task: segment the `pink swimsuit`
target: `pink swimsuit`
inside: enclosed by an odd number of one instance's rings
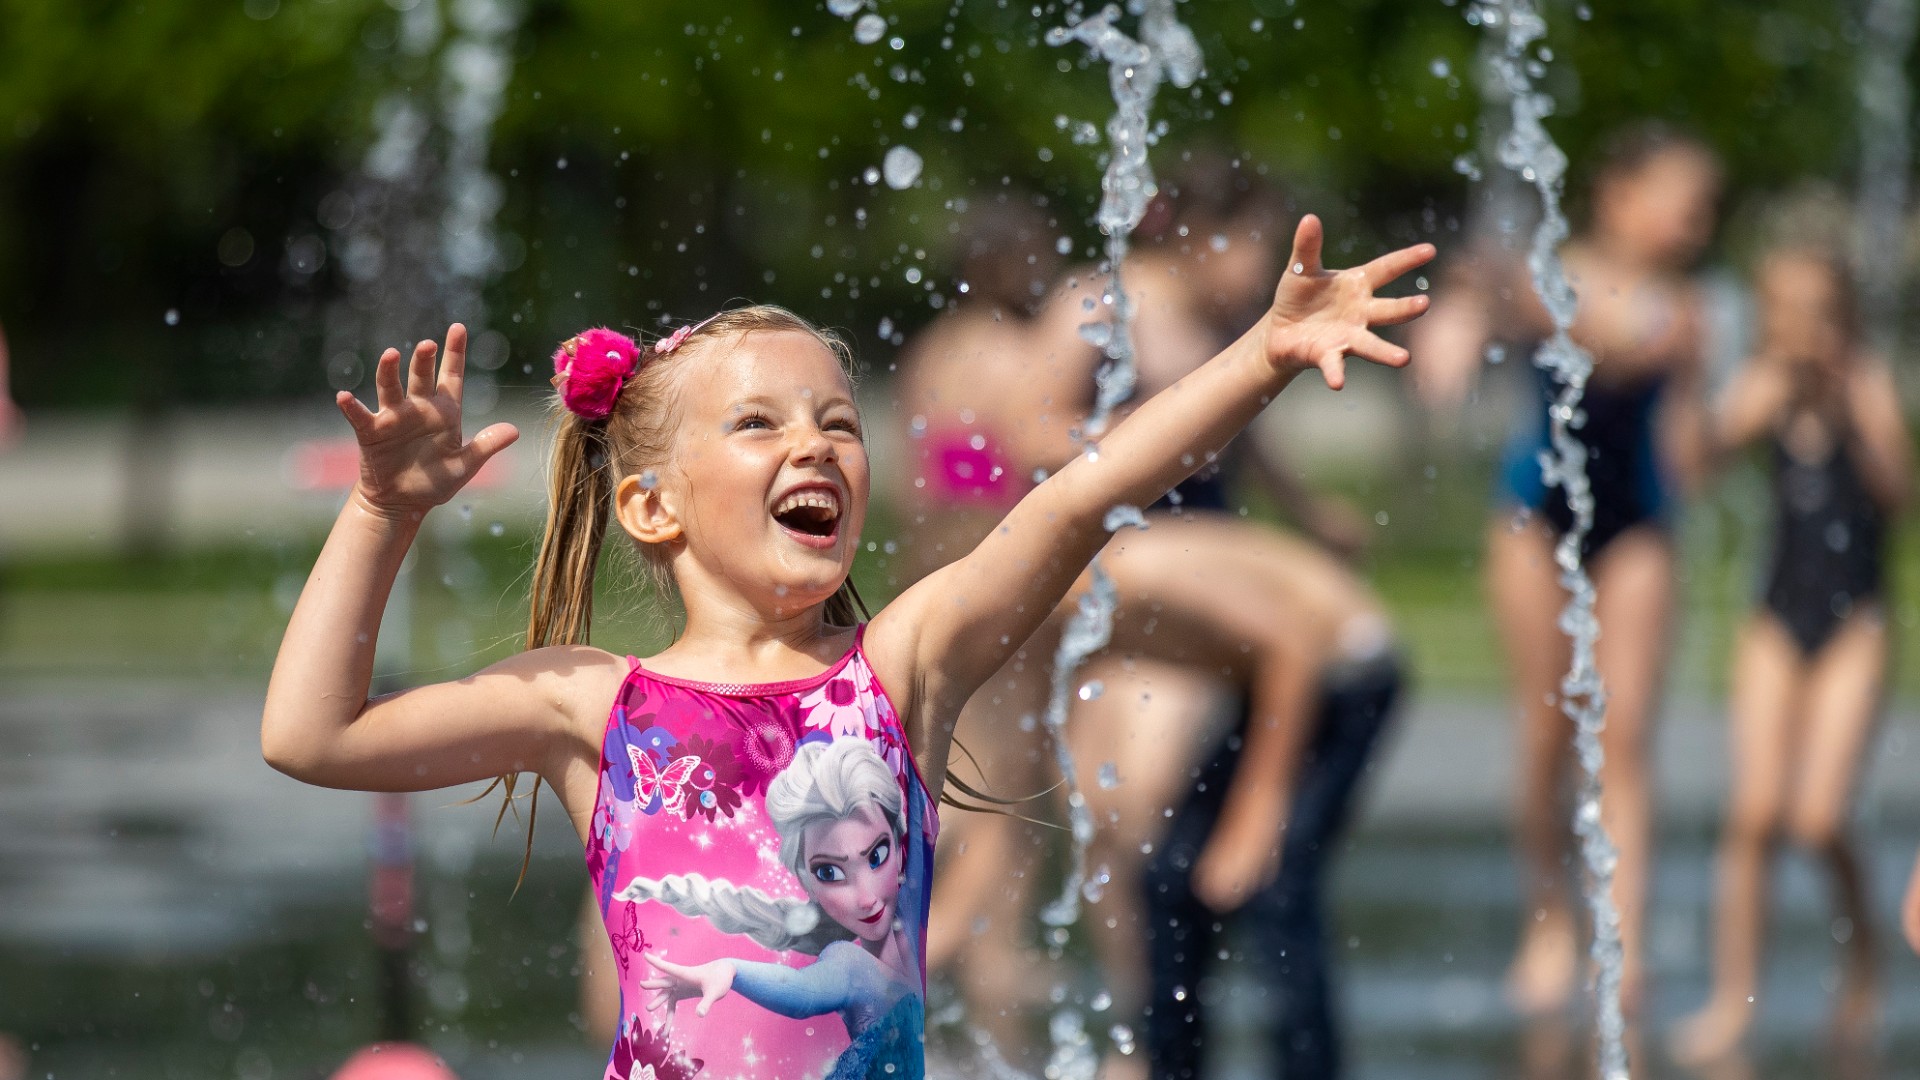
[[[599,792],[587,844],[587,863],[614,950],[621,993],[620,1027],[605,1080],[680,1080],[697,1076],[915,1080],[924,1076],[924,946],[937,816],[912,758],[903,726],[861,649],[862,626],[849,653],[818,677],[772,684],[712,684],[673,678],[634,665],[616,698],[603,739]]]

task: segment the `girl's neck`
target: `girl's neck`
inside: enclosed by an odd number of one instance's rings
[[[715,681],[776,682],[813,676],[819,665],[833,663],[842,645],[837,628],[827,626],[823,618],[824,605],[817,604],[788,616],[771,616],[739,605],[688,603],[686,629],[653,660],[668,659],[669,674]]]

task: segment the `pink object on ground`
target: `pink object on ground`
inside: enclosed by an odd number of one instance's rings
[[[328,1080],[458,1080],[457,1075],[449,1069],[439,1056],[420,1046],[406,1043],[380,1043],[363,1048],[347,1060]]]

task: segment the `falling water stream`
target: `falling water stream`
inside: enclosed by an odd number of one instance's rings
[[[484,288],[502,268],[495,221],[505,188],[488,166],[493,134],[513,68],[512,45],[523,15],[516,0],[390,0],[399,21],[394,60],[400,72],[428,64],[437,77],[437,100],[414,89],[402,74],[374,106],[373,139],[351,184],[322,200],[320,219],[334,229],[334,245],[347,282],[346,297],[327,317],[328,378],[338,388],[353,388],[369,374],[363,358],[450,318],[460,318],[473,333],[465,410],[474,416],[489,412],[497,395],[490,372],[507,358],[502,336],[485,330]],[[425,986],[434,1012],[444,1021],[464,1014],[472,998],[466,968],[473,949],[468,878],[476,855],[476,837],[467,828],[426,829],[423,850],[431,869],[422,891],[423,929],[433,961]],[[377,678],[397,685],[416,669],[412,611],[421,551],[416,550],[404,564],[385,614],[376,659]],[[432,557],[445,566],[466,563],[462,549],[474,524],[465,512],[434,532]],[[464,1052],[460,1026],[447,1031],[440,1048],[456,1058]]]
[[[1108,285],[1102,298],[1107,316],[1082,325],[1081,335],[1107,357],[1096,374],[1096,405],[1083,430],[1093,437],[1103,431],[1114,407],[1131,397],[1136,380],[1131,330],[1133,306],[1123,287],[1123,266],[1132,235],[1156,191],[1147,152],[1156,139],[1150,111],[1162,82],[1189,87],[1201,73],[1203,56],[1192,33],[1175,15],[1175,0],[1130,0],[1128,10],[1139,19],[1137,40],[1117,25],[1123,13],[1113,5],[1048,32],[1046,42],[1056,46],[1078,41],[1107,66],[1115,110],[1106,125],[1108,147],[1097,223],[1104,235]],[[1096,683],[1074,689],[1080,665],[1109,642],[1117,599],[1115,588],[1096,560],[1091,569],[1091,585],[1064,631],[1055,655],[1045,722],[1066,787],[1073,853],[1060,895],[1040,912],[1052,949],[1061,949],[1079,918],[1082,898],[1097,903],[1104,887],[1104,872],[1089,879],[1086,856],[1095,828],[1066,738],[1066,721],[1075,697],[1092,698],[1101,691]],[[1062,994],[1048,1029],[1054,1047],[1044,1074],[1051,1080],[1092,1080],[1100,1060],[1086,1034],[1083,1014]],[[1138,508],[1117,505],[1102,522],[1108,531],[1146,524]],[[1123,1023],[1114,1023],[1107,1034],[1120,1053],[1133,1052],[1134,1033]],[[1087,455],[1097,457],[1098,444],[1088,444]]]
[[[1904,226],[1911,161],[1911,89],[1904,68],[1914,42],[1917,21],[1914,0],[1865,0],[1863,57],[1855,74],[1861,136],[1856,253],[1864,312],[1870,343],[1882,356],[1891,356],[1897,341],[1901,250],[1908,234]]]
[[[1542,201],[1542,217],[1534,232],[1527,260],[1534,287],[1555,328],[1535,354],[1535,363],[1550,373],[1560,390],[1548,406],[1550,449],[1542,452],[1540,465],[1546,485],[1563,491],[1575,520],[1555,546],[1555,560],[1569,599],[1558,620],[1572,644],[1573,662],[1560,684],[1559,705],[1575,726],[1575,748],[1582,770],[1574,820],[1594,928],[1591,956],[1594,965],[1600,1076],[1604,1080],[1624,1080],[1629,1075],[1620,998],[1624,954],[1612,888],[1617,851],[1604,826],[1601,811],[1602,732],[1607,698],[1595,663],[1595,645],[1600,629],[1594,612],[1595,590],[1581,562],[1581,546],[1593,524],[1594,502],[1586,471],[1586,449],[1573,433],[1585,421],[1580,402],[1593,367],[1592,357],[1570,339],[1578,302],[1557,252],[1570,233],[1560,204],[1568,160],[1542,124],[1555,105],[1551,97],[1535,87],[1552,55],[1541,43],[1548,28],[1533,0],[1490,0],[1469,8],[1468,19],[1484,27],[1498,47],[1488,52],[1492,78],[1510,106],[1510,127],[1498,148],[1499,162],[1533,187]]]

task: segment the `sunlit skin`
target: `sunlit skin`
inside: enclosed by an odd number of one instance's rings
[[[850,573],[870,494],[870,471],[851,386],[837,358],[810,335],[794,332],[759,332],[687,346],[694,353],[682,359],[677,387],[680,420],[671,459],[648,490],[641,477],[627,477],[617,489],[618,513],[628,532],[643,543],[667,545],[680,588],[723,595],[741,618],[776,624],[813,609],[830,597]],[[811,489],[829,492],[840,508],[830,539],[803,536],[774,518],[773,509],[788,494]]]
[[[801,834],[805,871],[800,880],[807,894],[831,920],[855,936],[855,941],[902,982],[915,983],[905,935],[894,914],[905,865],[900,840],[877,806],[863,802],[845,819],[808,825]],[[731,990],[736,965],[725,959],[692,965],[676,964],[650,952],[645,956],[660,975],[641,981],[639,986],[656,991],[649,1008],[669,1010],[678,1001],[699,997],[698,1014],[702,1016]]]

